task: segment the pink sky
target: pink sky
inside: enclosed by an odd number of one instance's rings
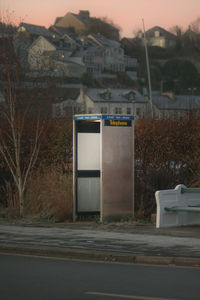
[[[54,21],[57,16],[63,16],[68,12],[78,13],[81,10],[89,10],[92,17],[107,17],[122,28],[121,36],[133,37],[133,30],[142,28],[142,20],[144,18],[146,30],[157,25],[167,29],[175,25],[178,25],[186,29],[190,23],[196,20],[200,15],[200,0],[0,0],[0,12],[1,14],[8,10],[9,12],[14,11],[14,15],[19,23],[22,19],[25,23],[29,23],[46,26],[48,28]]]

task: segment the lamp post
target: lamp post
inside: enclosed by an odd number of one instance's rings
[[[152,95],[151,80],[150,69],[149,62],[149,58],[147,46],[146,35],[144,21],[144,19],[142,19],[143,26],[144,36],[144,41],[145,53],[146,57],[147,73],[148,78],[149,94],[150,106],[151,114],[152,119],[153,117],[153,110]]]

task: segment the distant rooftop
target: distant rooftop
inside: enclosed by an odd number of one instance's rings
[[[103,46],[106,47],[120,47],[120,43],[114,40],[109,39],[100,34],[96,34],[92,33],[87,36],[92,39],[94,41],[96,40],[98,44]]]
[[[200,96],[182,95],[178,95],[170,97],[166,95],[154,95],[152,101],[153,99],[153,104],[157,106],[159,109],[175,110],[186,110],[197,109],[199,106],[200,108]]]
[[[146,37],[148,38],[155,37],[154,33],[155,31],[159,31],[161,36],[164,36],[172,39],[176,39],[176,36],[170,32],[161,27],[157,26],[154,27],[146,31]]]
[[[25,23],[20,23],[18,30],[18,32],[23,32],[23,29],[24,27],[26,31],[33,35],[41,35],[45,37],[52,37],[52,32],[48,30],[48,29],[43,26],[36,25]]]
[[[99,88],[101,89],[95,88],[90,88],[84,93],[86,93],[88,97],[89,97],[95,102],[103,102],[101,101],[109,102],[107,101],[114,102],[119,102],[123,103],[130,102],[137,102],[144,103],[148,101],[145,97],[142,96],[139,92],[135,90],[121,89],[107,89]],[[109,97],[103,96],[107,94]]]

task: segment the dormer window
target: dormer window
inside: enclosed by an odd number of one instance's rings
[[[154,33],[155,37],[160,37],[160,32],[159,31],[155,31]]]
[[[126,99],[131,100],[135,100],[136,99],[135,94],[135,92],[133,91],[129,91],[123,94],[123,95]]]
[[[135,100],[135,93],[134,92],[130,92],[129,95],[129,100]]]
[[[107,100],[111,99],[111,93],[110,89],[108,89],[104,90],[101,94],[100,92],[100,96],[105,100]]]

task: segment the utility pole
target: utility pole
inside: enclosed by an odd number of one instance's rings
[[[144,41],[145,53],[146,57],[147,73],[148,79],[149,95],[150,106],[151,112],[151,116],[153,119],[153,110],[152,97],[151,80],[150,72],[149,61],[148,49],[147,48],[146,35],[145,30],[144,19],[142,19],[143,27],[144,37]]]

